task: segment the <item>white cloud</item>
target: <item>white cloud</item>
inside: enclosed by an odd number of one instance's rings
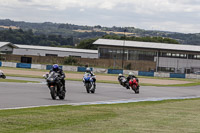
[[[82,8],[81,7],[80,12],[84,12],[86,10]]]
[[[40,21],[68,22],[75,23],[80,22],[80,23],[84,22],[85,25],[89,24],[96,25],[98,24],[108,26],[134,26],[142,28],[154,27],[155,30],[167,30],[181,32],[200,32],[200,26],[198,23],[200,20],[200,0],[0,0],[0,10],[1,10],[0,14],[1,18],[8,18],[17,20],[34,21]]]

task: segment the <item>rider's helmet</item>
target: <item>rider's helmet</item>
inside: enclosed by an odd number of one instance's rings
[[[53,71],[58,71],[59,67],[58,64],[54,64],[53,67]]]
[[[129,72],[128,76],[129,75],[130,76],[134,76],[133,72]]]
[[[87,67],[86,70],[87,73],[91,72],[91,71],[89,67]]]
[[[123,76],[120,72],[119,77]]]

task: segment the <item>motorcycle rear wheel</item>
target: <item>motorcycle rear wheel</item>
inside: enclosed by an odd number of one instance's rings
[[[95,88],[91,89],[93,90],[90,90],[91,93],[95,93]]]
[[[59,99],[64,100],[65,98],[65,93],[66,92],[62,91],[59,97]]]
[[[4,75],[1,76],[3,77],[1,78],[6,79],[6,76]]]

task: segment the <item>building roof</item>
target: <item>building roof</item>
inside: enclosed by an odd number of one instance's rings
[[[166,50],[184,51],[199,52],[200,52],[200,46],[192,45],[176,44],[157,43],[147,42],[131,41],[125,41],[124,43],[124,40],[117,40],[103,39],[99,39],[92,44],[96,45],[111,46],[126,47],[143,48],[149,49]]]
[[[42,46],[24,45],[15,44],[18,48],[25,49],[31,49],[42,50],[57,51],[70,52],[83,53],[87,53],[96,54],[99,52],[96,50],[91,50],[83,49],[69,48],[56,47]]]
[[[4,46],[9,45],[15,48],[16,48],[18,47],[13,44],[9,42],[0,42],[0,48]]]

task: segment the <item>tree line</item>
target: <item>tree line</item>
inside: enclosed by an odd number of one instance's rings
[[[7,30],[1,30],[0,33],[0,41],[5,41],[10,42],[16,44],[36,45],[46,46],[63,47],[71,47],[85,49],[97,49],[97,46],[93,45],[93,42],[100,38],[107,39],[126,40],[135,41],[152,42],[165,43],[169,43],[178,44],[178,41],[174,40],[174,39],[159,37],[148,37],[122,36],[114,34],[109,34],[111,35],[105,34],[107,35],[102,34],[101,36],[103,37],[98,37],[85,39],[80,41],[76,47],[74,45],[74,41],[73,37],[68,37],[70,38],[63,37],[60,35],[53,35],[55,34],[47,35],[42,34],[38,35],[34,34],[32,30],[22,31],[24,30],[20,29],[14,30],[11,29]]]
[[[107,35],[100,37],[103,39],[107,39],[122,40],[136,41],[149,42],[164,43],[175,44],[179,44],[179,42],[173,39],[160,37],[136,37],[132,36],[130,37],[126,36],[112,35]],[[77,48],[86,49],[97,49],[97,46],[95,45],[91,45],[98,39],[100,38],[93,38],[91,39],[86,39],[82,41],[78,44]]]
[[[52,34],[48,35],[41,34],[39,35],[35,35],[32,30],[29,30],[25,31],[21,29],[14,30],[10,29],[8,30],[1,30],[0,33],[0,41],[6,41],[11,42],[15,44],[20,44],[33,45],[50,46],[57,46],[74,45],[73,38],[73,37],[66,38],[61,36],[62,35],[56,35]]]

